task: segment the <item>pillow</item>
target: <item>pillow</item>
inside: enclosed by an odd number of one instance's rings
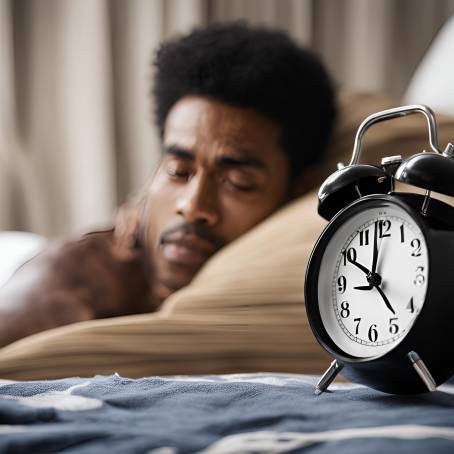
[[[304,373],[321,373],[331,360],[314,339],[305,315],[304,300],[304,278],[306,265],[313,246],[325,223],[317,214],[317,193],[312,192],[279,211],[210,259],[189,286],[172,295],[157,313],[83,322],[30,336],[0,350],[0,377],[15,379],[48,379],[69,376],[87,376],[117,372],[126,376],[137,377],[149,375],[229,373],[242,372],[273,371]],[[378,162],[383,155],[415,153],[427,145],[427,134],[424,119],[413,116],[400,120],[378,124],[366,136],[364,162]],[[378,96],[345,94],[340,97],[341,107],[340,119],[327,162],[318,169],[321,175],[330,173],[338,160],[349,161],[357,125],[370,113],[394,106],[388,98]],[[439,134],[441,144],[454,137],[454,119],[441,117]]]
[[[0,261],[0,287],[7,281],[19,266],[36,255],[39,251],[45,247],[46,241],[43,237],[29,232],[9,231],[0,231],[0,248],[1,252]]]
[[[447,114],[454,115],[454,91],[451,77],[454,71],[454,61],[452,57],[452,51],[454,44],[454,16],[448,19],[431,44],[429,48],[418,65],[411,79],[407,89],[403,97],[404,103],[425,103],[431,106],[434,110],[442,112]]]

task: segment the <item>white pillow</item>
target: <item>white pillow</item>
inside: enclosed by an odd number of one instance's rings
[[[0,288],[16,270],[20,266],[39,252],[44,247],[46,240],[40,236],[29,232],[9,231],[0,232]]]
[[[429,105],[432,109],[438,113],[444,113],[450,115],[454,115],[454,86],[453,82],[454,70],[454,15],[444,25],[436,37],[418,66],[407,88],[402,100],[404,104],[424,104]]]

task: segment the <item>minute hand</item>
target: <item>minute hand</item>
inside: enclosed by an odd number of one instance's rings
[[[388,299],[379,285],[374,285],[374,286],[380,294],[389,310],[394,314],[395,314],[395,312],[390,303]]]
[[[374,230],[374,238],[373,253],[372,268],[371,272],[374,273],[376,272],[377,261],[378,255],[378,244],[377,246],[378,241],[377,236],[378,238],[378,222],[380,221],[375,221]]]

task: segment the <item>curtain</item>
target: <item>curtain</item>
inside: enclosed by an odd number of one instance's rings
[[[155,168],[160,152],[159,139],[153,126],[150,96],[153,52],[162,40],[210,22],[241,19],[284,29],[302,44],[314,49],[327,64],[339,86],[350,90],[388,93],[398,98],[403,92],[414,69],[441,25],[454,11],[454,0],[201,0],[0,0],[0,230],[15,229],[32,231],[50,237],[72,234],[106,225],[110,222],[114,208],[142,186]]]

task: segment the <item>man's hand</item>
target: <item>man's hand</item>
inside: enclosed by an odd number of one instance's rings
[[[151,303],[150,290],[141,251],[131,248],[127,253],[122,243],[117,241],[113,231],[91,233],[77,240],[53,246],[22,266],[0,290],[0,346],[37,332],[71,323],[97,318],[101,318],[155,311],[156,307]]]

